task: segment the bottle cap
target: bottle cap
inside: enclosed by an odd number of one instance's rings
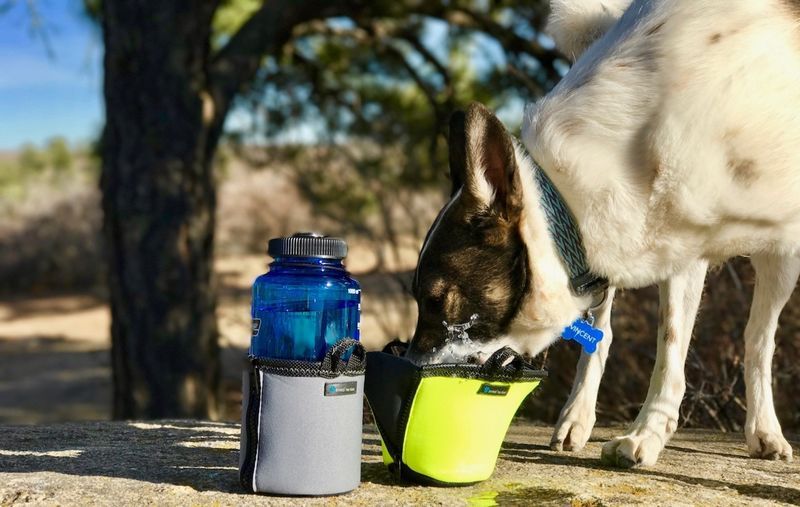
[[[344,259],[347,254],[347,244],[343,239],[321,235],[321,234],[309,232],[297,233],[287,237],[271,238],[268,243],[268,254],[273,258],[282,256],[305,257],[312,257],[330,259]]]

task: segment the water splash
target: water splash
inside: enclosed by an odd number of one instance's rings
[[[432,348],[432,356],[429,362],[436,363],[461,363],[466,361],[468,357],[479,355],[481,352],[479,345],[472,341],[469,336],[468,330],[473,327],[479,318],[478,314],[472,314],[467,322],[456,324],[450,324],[445,321],[442,322],[446,332],[447,336],[443,345],[440,349]]]
[[[478,314],[472,314],[467,322],[459,324],[448,324],[446,320],[442,322],[448,334],[445,343],[457,340],[461,341],[463,343],[472,343],[467,332],[477,322]]]

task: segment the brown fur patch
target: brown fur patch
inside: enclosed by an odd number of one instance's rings
[[[656,178],[660,176],[664,169],[663,165],[660,158],[655,153],[651,153],[650,160],[650,164],[652,168],[653,173]]]
[[[757,217],[752,217],[730,213],[725,213],[721,215],[721,222],[737,222],[743,225],[746,225],[758,229],[762,229],[776,226],[780,224],[780,221]]]
[[[586,126],[586,122],[582,118],[572,117],[564,121],[561,125],[562,130],[566,136],[574,135],[580,132]]]
[[[659,325],[664,331],[663,339],[666,344],[673,343],[676,341],[675,330],[671,323],[672,319],[672,310],[668,303],[662,302],[659,309],[659,318],[660,320]]]
[[[451,287],[447,294],[445,298],[445,312],[449,314],[458,314],[460,309],[463,305],[463,298],[459,290],[455,287]]]
[[[651,36],[659,32],[664,25],[666,21],[661,21],[663,22],[659,23],[648,30],[646,33],[647,36]]]
[[[800,0],[783,0],[784,6],[789,10],[791,14],[797,18],[800,18]]]
[[[508,298],[511,291],[510,287],[505,283],[498,281],[489,284],[487,289],[485,293],[485,297],[489,300],[497,304],[505,302]]]
[[[430,290],[431,296],[435,297],[440,298],[444,296],[446,291],[446,282],[442,279],[438,279],[431,284],[431,288]]]
[[[509,243],[509,237],[513,232],[507,223],[501,223],[498,227],[494,227],[484,233],[483,238],[483,244],[487,246],[502,247]]]
[[[754,160],[744,158],[746,159],[729,159],[727,166],[732,175],[734,181],[745,186],[751,185],[758,177],[756,170],[756,164]]]
[[[713,34],[709,37],[709,44],[713,45],[714,44],[718,43],[722,38],[722,34],[718,32]]]
[[[723,137],[723,141],[729,144],[735,141],[736,138],[740,136],[741,132],[741,128],[733,128],[725,131]]]

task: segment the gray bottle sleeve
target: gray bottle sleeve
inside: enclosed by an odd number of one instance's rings
[[[312,369],[302,367],[294,370],[264,368],[253,365],[243,376],[243,416],[240,461],[240,478],[244,488],[254,492],[287,495],[330,495],[348,492],[358,487],[360,481],[364,376],[362,369],[356,372],[344,370],[342,375],[314,375]]]

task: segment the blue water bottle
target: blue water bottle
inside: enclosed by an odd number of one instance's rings
[[[342,262],[348,252],[345,240],[311,233],[299,233],[291,236],[271,239],[268,244],[268,253],[274,260],[269,266],[269,271],[256,279],[252,291],[252,324],[251,355],[258,357],[320,361],[329,347],[342,338],[360,339],[360,285],[346,270]]]

